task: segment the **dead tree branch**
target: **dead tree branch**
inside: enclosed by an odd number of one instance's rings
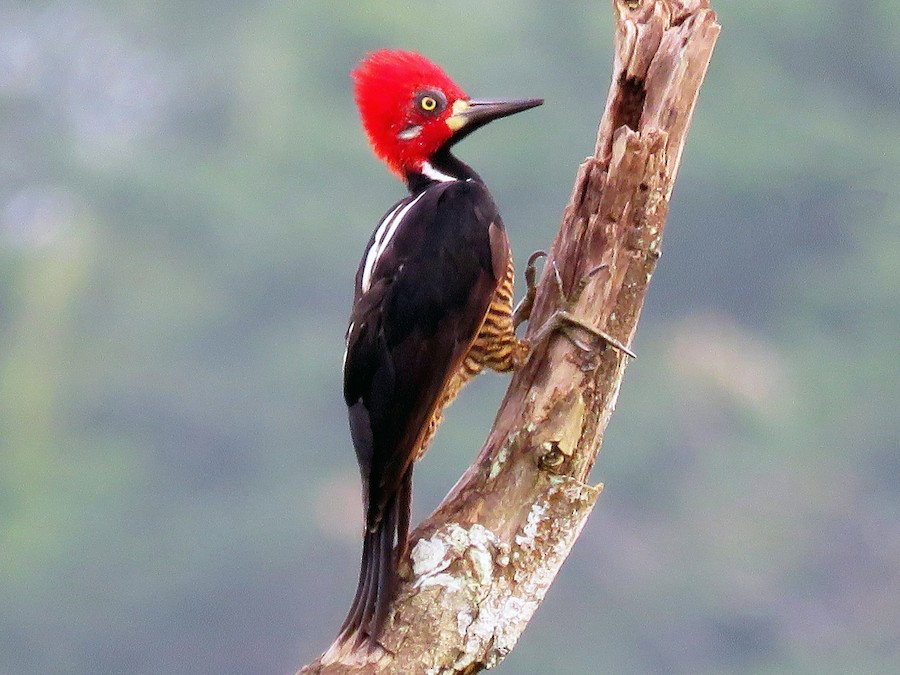
[[[582,350],[557,332],[539,346],[528,365],[514,376],[482,452],[436,511],[412,533],[410,559],[382,641],[389,653],[377,664],[310,664],[301,673],[473,673],[499,663],[512,649],[577,538],[602,488],[585,484],[615,405],[628,356],[583,328],[570,326],[571,333],[594,349]],[[595,151],[579,168],[572,195],[540,282],[529,326],[529,336],[560,308],[629,346],[658,257],[670,198],[695,104],[720,28],[707,0],[613,0],[617,17],[613,81],[600,125]]]

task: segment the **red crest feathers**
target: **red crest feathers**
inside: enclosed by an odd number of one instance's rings
[[[375,154],[387,163],[392,170],[403,178],[407,170],[417,169],[442,145],[452,136],[453,132],[446,124],[453,102],[468,97],[449,77],[442,68],[415,52],[383,49],[373,52],[363,59],[352,72],[356,101],[363,125]],[[438,91],[444,96],[446,107],[438,114],[426,115],[414,105],[417,95],[428,91]],[[409,131],[406,138],[400,136]]]

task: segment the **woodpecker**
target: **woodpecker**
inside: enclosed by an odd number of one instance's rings
[[[509,243],[496,204],[478,173],[450,153],[453,145],[488,122],[541,105],[543,99],[471,100],[441,68],[415,52],[382,49],[365,57],[352,72],[355,96],[363,126],[373,150],[406,185],[410,195],[391,206],[372,234],[357,271],[343,366],[344,390],[352,439],[362,478],[365,527],[360,575],[355,599],[330,653],[376,650],[397,580],[398,563],[406,553],[414,462],[422,457],[441,419],[443,410],[468,380],[486,367],[503,372],[515,369],[527,358],[528,345],[515,337],[512,313],[513,267]]]

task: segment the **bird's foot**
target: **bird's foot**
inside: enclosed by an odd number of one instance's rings
[[[547,257],[547,253],[541,249],[532,253],[527,262],[524,274],[526,283],[526,293],[522,300],[518,303],[513,312],[513,330],[516,330],[521,324],[529,319],[532,311],[536,292],[536,264],[537,260],[543,257]]]
[[[558,309],[550,317],[537,331],[535,335],[528,340],[531,349],[528,355],[529,359],[535,346],[547,339],[551,334],[557,331],[561,332],[571,343],[584,352],[596,352],[596,345],[589,344],[576,333],[581,331],[617,350],[635,359],[637,355],[620,341],[606,332],[575,316],[565,309]]]
[[[592,345],[585,341],[578,333],[583,332],[631,357],[636,359],[636,354],[620,341],[604,331],[576,316],[571,311],[583,292],[591,277],[601,270],[607,268],[606,264],[597,265],[582,276],[571,295],[565,293],[560,272],[554,261],[550,261],[559,298],[559,307],[528,341],[530,349],[525,361],[529,360],[535,347],[551,336],[554,332],[559,331],[575,346],[585,352],[596,351],[596,345]],[[529,317],[534,299],[533,283],[535,275],[534,264],[539,257],[547,255],[540,251],[530,256],[526,270],[526,281],[529,282],[529,269],[531,275],[527,294],[520,306],[530,300],[527,306]]]

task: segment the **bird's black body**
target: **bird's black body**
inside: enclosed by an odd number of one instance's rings
[[[388,211],[371,238],[358,270],[344,365],[344,396],[348,407],[351,433],[362,475],[366,531],[358,593],[343,630],[359,634],[360,628],[373,638],[379,631],[396,576],[397,556],[405,546],[409,519],[412,466],[430,439],[429,424],[443,406],[445,392],[478,335],[499,286],[507,274],[510,251],[499,213],[487,188],[470,168],[444,151],[428,168],[430,174],[412,173],[406,178],[411,194]]]

